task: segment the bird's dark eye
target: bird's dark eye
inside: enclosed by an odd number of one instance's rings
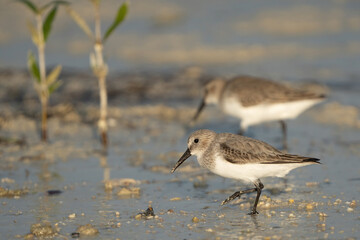
[[[196,138],[195,140],[194,138],[194,143],[198,143],[199,141],[200,140]]]

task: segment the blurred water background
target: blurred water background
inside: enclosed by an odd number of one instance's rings
[[[179,0],[131,0],[130,11],[127,19],[108,41],[105,47],[106,58],[112,72],[157,71],[169,71],[195,65],[203,68],[208,72],[229,76],[243,73],[283,80],[314,79],[321,81],[333,80],[342,81],[358,77],[360,72],[360,2],[355,0],[277,1],[262,0],[256,1],[248,1],[228,0],[224,1],[210,0]],[[26,24],[32,17],[27,9],[15,1],[1,0],[0,19],[0,67],[26,67],[26,54],[29,49],[34,49]],[[88,53],[92,48],[92,44],[87,37],[69,17],[64,9],[59,10],[47,47],[46,58],[49,66],[59,64],[67,68],[88,70]],[[102,3],[101,11],[103,22],[103,29],[112,22],[119,1],[107,0]],[[93,26],[93,7],[87,0],[71,1],[71,6],[76,10]]]

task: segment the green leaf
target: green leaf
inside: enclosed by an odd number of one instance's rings
[[[30,72],[34,78],[37,83],[39,84],[41,83],[40,76],[40,72],[37,64],[36,61],[35,57],[31,51],[29,51],[28,56],[28,67]]]
[[[35,27],[32,23],[28,21],[27,24],[29,31],[30,31],[32,40],[36,46],[39,46],[40,40],[39,41],[39,36]]]
[[[55,82],[48,86],[48,90],[49,94],[51,94],[62,85],[63,82],[61,81],[55,81]]]
[[[127,14],[128,9],[128,5],[127,2],[124,2],[119,8],[115,19],[111,26],[108,29],[105,34],[103,38],[103,41],[105,41],[110,35],[118,26],[125,18]]]
[[[55,67],[48,76],[46,80],[47,85],[51,85],[52,84],[56,81],[62,69],[62,67],[63,66],[59,65]]]
[[[57,6],[54,6],[53,8],[47,16],[44,22],[43,29],[44,41],[46,42],[51,30],[52,24],[56,15],[57,10]]]
[[[62,1],[58,0],[60,1],[53,1],[46,4],[41,7],[39,11],[40,12],[42,13],[44,11],[49,7],[53,5],[57,6],[60,5],[69,5],[70,3],[66,1]]]
[[[66,7],[66,9],[69,14],[81,29],[88,35],[90,39],[94,39],[93,33],[92,32],[90,28],[84,19],[79,15],[72,9],[70,7]]]
[[[22,3],[24,4],[31,10],[36,14],[39,14],[39,10],[37,8],[31,1],[27,0],[17,0],[17,1]]]

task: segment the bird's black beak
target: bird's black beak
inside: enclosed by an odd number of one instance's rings
[[[204,97],[201,102],[197,110],[197,111],[192,120],[192,122],[195,122],[204,108],[205,106],[205,97]]]
[[[187,159],[191,156],[191,154],[189,148],[185,151],[185,152],[180,158],[173,168],[172,167],[171,173],[172,173]]]

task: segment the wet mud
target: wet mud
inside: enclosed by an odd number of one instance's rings
[[[39,104],[26,71],[12,70],[1,70],[0,93],[0,155],[1,159],[0,174],[0,231],[5,239],[32,239],[43,238],[66,239],[87,237],[106,239],[317,239],[357,239],[360,234],[359,200],[360,196],[359,178],[360,138],[358,84],[346,90],[330,83],[326,88],[328,100],[304,113],[298,118],[289,122],[289,152],[321,158],[322,165],[301,168],[290,172],[285,181],[276,178],[262,179],[265,187],[258,206],[259,216],[247,216],[256,195],[245,196],[221,207],[221,202],[234,192],[249,187],[244,183],[216,176],[199,167],[194,157],[174,174],[170,174],[171,169],[186,148],[188,134],[199,128],[209,128],[219,132],[237,132],[239,125],[238,121],[224,115],[215,107],[208,107],[193,126],[189,124],[201,97],[200,85],[214,77],[203,72],[186,69],[172,73],[149,73],[113,74],[109,81],[109,147],[106,152],[100,145],[96,124],[98,113],[96,81],[86,73],[70,72],[64,74],[64,84],[52,99],[49,114],[49,143],[41,143],[39,137]],[[276,122],[250,127],[247,135],[263,140],[276,147],[281,148],[281,132]],[[323,92],[324,87],[312,88]]]

